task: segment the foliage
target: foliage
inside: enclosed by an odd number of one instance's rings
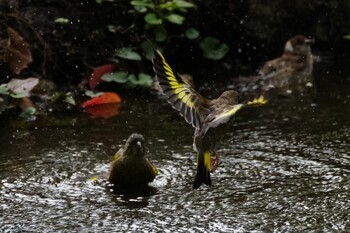
[[[168,1],[162,0],[158,1],[146,0],[134,0],[130,2],[136,13],[143,16],[144,20],[144,28],[146,32],[151,32],[152,34],[153,40],[159,43],[164,42],[172,36],[169,32],[168,28],[171,24],[181,26],[184,33],[185,37],[191,40],[195,40],[200,37],[200,33],[195,27],[188,27],[188,25],[184,25],[186,18],[186,14],[189,9],[196,8],[196,5],[190,2],[183,0],[174,0]],[[210,37],[200,41],[200,47],[203,52],[203,57],[209,59],[218,60],[223,58],[229,50],[228,45],[219,41],[218,39]],[[124,47],[117,50],[116,56],[131,60],[141,60],[141,56],[136,52],[130,48]],[[144,41],[140,46],[143,51],[146,58],[151,60],[152,56],[152,45],[147,45],[148,41]]]
[[[14,29],[8,26],[7,31],[8,38],[0,41],[0,61],[2,60],[9,64],[10,67],[13,72],[18,75],[25,69],[33,62],[32,52],[31,51],[30,46],[26,40]]]
[[[133,6],[135,11],[139,13],[145,14],[144,18],[146,25],[146,29],[153,27],[155,25],[159,25],[166,21],[171,23],[180,25],[184,23],[185,18],[182,14],[186,13],[188,8],[194,8],[195,6],[194,4],[189,2],[185,0],[175,0],[167,1],[163,0],[153,2],[152,0],[134,0],[130,2]]]
[[[131,74],[127,72],[120,71],[118,72],[113,72],[103,75],[101,79],[104,81],[109,82],[114,82],[122,84],[126,84],[129,86],[137,86],[144,87],[148,88],[152,86],[153,80],[151,76],[144,73],[140,73],[136,75],[135,74]]]
[[[139,61],[141,60],[141,56],[131,48],[125,47],[118,49],[115,54],[115,56],[126,59],[131,60]]]
[[[185,34],[188,39],[193,40],[198,38],[200,34],[199,33],[195,28],[188,28],[190,29],[186,30]]]
[[[208,37],[206,38],[200,42],[200,46],[203,51],[203,56],[206,58],[214,60],[219,60],[223,58],[227,53],[229,50],[229,49],[228,45],[224,43],[219,43],[221,42],[217,39],[212,37]]]
[[[167,23],[178,25],[183,25],[185,21],[185,15],[189,9],[197,7],[192,3],[185,0],[173,0],[169,1],[163,0],[158,1],[146,0],[134,0],[130,2],[137,14],[143,15],[144,19],[144,29],[147,31],[152,31],[153,35],[153,39],[158,42],[164,42],[168,37]]]
[[[98,86],[100,82],[102,82],[101,78],[104,74],[112,72],[115,68],[117,68],[116,64],[105,64],[94,68],[89,78],[89,86],[91,90],[93,90]]]
[[[69,19],[61,17],[60,18],[56,18],[54,22],[57,24],[63,24],[61,25],[68,24],[69,23]]]

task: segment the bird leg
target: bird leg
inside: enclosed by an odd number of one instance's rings
[[[214,172],[218,166],[219,162],[219,157],[217,153],[215,151],[214,153],[214,157],[211,161],[211,172]]]

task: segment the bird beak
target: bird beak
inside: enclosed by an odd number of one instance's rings
[[[139,141],[137,141],[136,145],[140,148],[142,148],[142,143]]]
[[[314,38],[308,39],[308,38],[304,40],[306,44],[314,44],[315,43],[315,39]]]

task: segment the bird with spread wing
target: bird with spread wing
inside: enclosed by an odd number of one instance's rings
[[[231,90],[223,92],[219,98],[211,100],[205,98],[195,91],[188,82],[175,72],[171,68],[159,50],[154,50],[153,67],[162,93],[173,108],[177,110],[185,119],[185,120],[195,128],[193,147],[197,154],[197,171],[193,185],[194,190],[199,188],[203,183],[210,186],[211,182],[210,172],[215,169],[218,164],[218,156],[216,152],[217,146],[221,140],[234,118],[235,113],[243,107],[249,105],[263,104],[266,102],[263,98],[255,99],[253,101],[242,104],[238,103],[238,92]],[[211,162],[211,155],[215,156]]]

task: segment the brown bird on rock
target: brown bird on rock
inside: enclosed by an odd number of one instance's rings
[[[308,86],[312,85],[313,57],[311,50],[310,45],[314,41],[301,35],[297,35],[292,38],[286,42],[284,49],[283,55],[280,57],[266,62],[265,64],[259,72],[263,81],[265,89],[273,88],[280,89],[280,92],[287,92],[295,90],[301,90]]]
[[[312,73],[313,69],[313,65],[315,58],[312,54],[310,44],[315,41],[304,36],[298,35],[293,37],[286,42],[282,56],[266,62],[262,68],[258,72],[258,76],[246,77],[242,77],[235,81],[234,87],[238,89],[240,93],[245,93],[245,95],[250,95],[257,96],[261,95],[271,97],[271,96],[280,95],[285,96],[295,92],[299,93],[308,91],[313,85],[313,78]]]

